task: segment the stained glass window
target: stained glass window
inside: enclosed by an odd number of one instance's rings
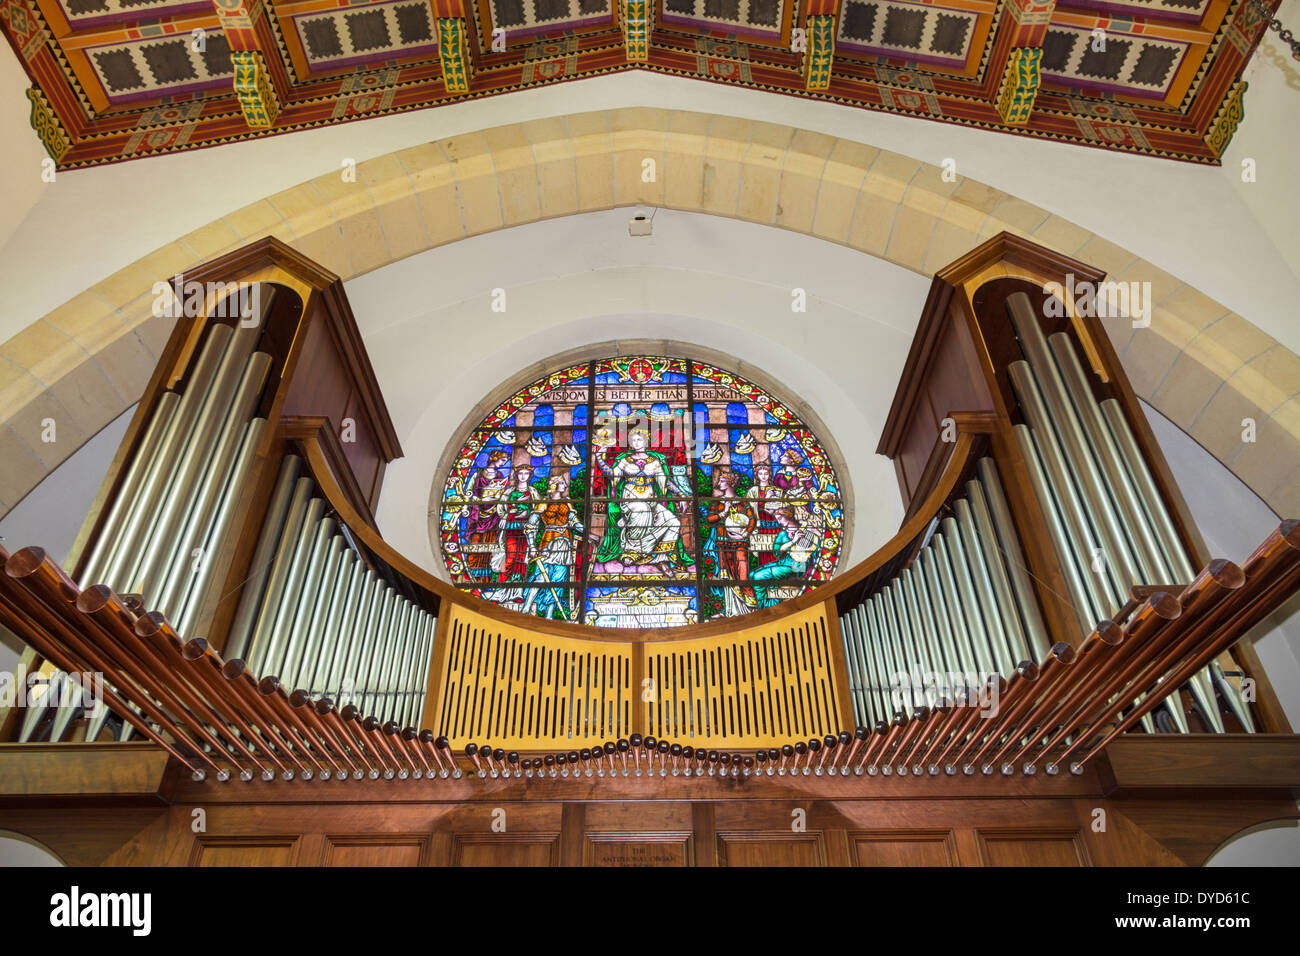
[[[574,364],[551,373],[513,395],[466,437],[443,487],[440,531],[442,549],[452,581],[462,588],[508,608],[538,617],[612,627],[666,627],[746,614],[798,595],[833,575],[841,551],[843,518],[839,482],[820,442],[786,405],[736,374],[689,358],[626,356]]]

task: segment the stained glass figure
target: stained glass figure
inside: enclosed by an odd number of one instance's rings
[[[623,356],[571,365],[539,379],[506,400],[467,437],[443,485],[440,543],[454,583],[484,598],[533,616],[610,627],[666,627],[749,613],[802,593],[833,575],[841,548],[843,518],[838,482],[820,442],[786,406],[755,385],[723,369],[680,357]]]

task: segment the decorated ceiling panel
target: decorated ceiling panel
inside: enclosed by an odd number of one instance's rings
[[[32,126],[61,169],[108,163],[442,104],[619,70],[646,70],[1058,141],[1203,163],[1216,163],[1242,117],[1242,72],[1267,23],[1256,0],[764,0],[204,0],[0,0],[0,23],[31,80]]]
[[[494,30],[505,31],[500,40],[507,44],[517,41],[521,38],[604,25],[612,28],[615,23],[614,0],[485,0],[480,5],[485,15],[481,49],[491,50]]]
[[[925,3],[907,3],[888,0],[844,0],[837,35],[837,45],[847,52],[864,53],[887,58],[904,58],[916,64],[937,64],[964,69],[969,60],[982,18],[987,23],[993,12],[981,14],[978,10],[943,7]]]

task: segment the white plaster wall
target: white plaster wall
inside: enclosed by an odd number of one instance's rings
[[[1300,104],[1300,65],[1274,31],[1268,30],[1242,76],[1249,84],[1244,99],[1246,119],[1223,156],[1223,172],[1276,248],[1282,251],[1293,272],[1300,272],[1300,217],[1296,216],[1298,191],[1294,183],[1296,156],[1300,154],[1300,123],[1293,122],[1294,112]],[[1283,0],[1276,16],[1292,31],[1300,30],[1300,0]],[[1254,160],[1255,182],[1250,182],[1242,178],[1244,160]]]
[[[850,563],[867,556],[896,530],[903,514],[892,464],[874,452],[930,283],[908,271],[802,235],[717,217],[659,210],[649,239],[628,236],[628,210],[615,210],[542,222],[434,249],[348,283],[348,294],[407,456],[389,466],[377,518],[385,538],[427,569],[438,573],[425,522],[439,459],[450,442],[460,441],[465,416],[504,382],[558,353],[596,343],[643,338],[673,340],[734,356],[733,370],[758,367],[791,405],[809,405],[840,452],[855,511]],[[792,312],[792,289],[807,292],[807,312]],[[506,312],[491,311],[492,290],[505,289]]]
[[[11,553],[28,546],[41,546],[61,564],[65,562],[134,413],[134,404],[88,441],[53,471],[16,506],[0,519],[0,542]],[[20,648],[16,638],[0,626],[0,671],[12,671],[17,662]]]
[[[1206,862],[1206,867],[1242,867],[1246,866],[1291,867],[1300,867],[1300,821],[1295,820],[1268,822],[1248,829],[1226,841]]]
[[[65,865],[55,854],[34,840],[13,832],[0,830],[0,868],[15,867],[61,867]]]
[[[1198,443],[1154,409],[1143,403],[1143,408],[1211,555],[1241,562],[1279,524],[1280,518],[1249,488]],[[1300,594],[1264,621],[1250,636],[1293,729],[1300,730]]]
[[[1290,303],[1300,299],[1299,252],[1293,225],[1300,216],[1300,193],[1288,183],[1294,161],[1282,133],[1294,108],[1294,89],[1261,81],[1236,145],[1260,159],[1260,179],[1249,187],[1239,183],[1240,168],[1220,169],[1108,152],[638,71],[515,92],[486,99],[186,153],[58,174],[56,184],[41,184],[37,160],[23,144],[35,135],[27,128],[12,128],[18,113],[0,98],[0,122],[10,117],[0,148],[12,173],[0,204],[29,204],[34,193],[40,200],[8,237],[0,257],[0,287],[5,290],[6,309],[0,316],[1,342],[88,286],[180,235],[268,194],[339,168],[344,157],[362,160],[422,142],[485,127],[576,112],[628,106],[667,107],[766,120],[858,140],[936,164],[954,158],[958,173],[1007,191],[1096,232],[1199,288],[1300,353],[1300,326],[1291,321]],[[1265,210],[1273,230],[1263,229],[1253,210]]]

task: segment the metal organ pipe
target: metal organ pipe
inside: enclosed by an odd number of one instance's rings
[[[1112,492],[1104,479],[1094,450],[1088,440],[1085,427],[1080,421],[1074,403],[1057,366],[1027,295],[1020,293],[1008,298],[1007,308],[1034,377],[1039,385],[1048,415],[1043,427],[1054,430],[1064,451],[1067,467],[1087,508],[1087,515],[1103,547],[1107,568],[1122,604],[1130,586],[1140,580],[1126,536],[1111,499]]]
[[[1100,542],[1093,531],[1085,502],[1077,490],[1064,453],[1055,435],[1034,375],[1027,362],[1012,362],[1008,369],[1012,384],[1033,435],[1040,460],[1050,481],[1045,487],[1054,500],[1068,530],[1062,561],[1070,561],[1079,569],[1091,602],[1094,620],[1114,616],[1124,604],[1123,593],[1111,579],[1112,562],[1104,547],[1100,550],[1105,559],[1100,570],[1094,564]]]
[[[1142,573],[1142,581],[1174,582],[1175,577],[1164,557],[1152,525],[1116,443],[1089,386],[1087,377],[1072,341],[1062,332],[1047,338],[1076,411],[1104,471],[1108,488],[1122,513],[1124,527],[1133,546],[1135,559]]]
[[[1013,524],[1009,520],[994,463],[986,458],[979,463],[981,478],[964,484],[965,497],[951,502],[951,515],[924,537],[910,564],[841,616],[841,628],[855,714],[860,723],[891,720],[898,711],[946,712],[991,680],[1013,672],[1022,664],[1035,665],[1036,645],[1046,642],[1046,633]],[[908,685],[895,701],[889,692],[895,677]],[[1015,585],[1015,568],[1025,578]]]
[[[331,516],[324,515],[324,501],[311,497],[312,479],[297,475],[300,462],[282,467],[274,513],[285,518],[267,523],[255,551],[263,556],[275,555],[263,586],[240,606],[244,621],[255,621],[247,650],[257,672],[298,693],[303,701],[337,700],[339,708],[354,707],[356,714],[383,722],[416,720],[423,706],[428,670],[432,660],[435,617],[400,594],[370,565],[368,556],[356,550],[353,537]],[[294,484],[292,499],[283,490]]]
[[[1045,659],[1051,645],[1030,578],[1026,561],[994,462],[986,457],[980,460],[977,466],[991,517],[995,527],[1021,619],[1035,663]]]
[[[240,329],[235,331],[214,375],[212,387],[198,411],[190,434],[156,510],[149,521],[147,542],[139,561],[123,579],[131,586],[127,590],[143,594],[149,603],[161,598],[164,582],[171,569],[174,547],[195,504],[202,476],[206,470],[232,403],[239,400],[238,389],[256,338],[256,330]]]
[[[94,583],[105,568],[116,556],[128,515],[138,500],[149,469],[156,463],[158,451],[168,431],[169,425],[181,401],[181,395],[169,391],[160,396],[137,453],[133,457],[120,491],[114,499],[96,544],[85,564],[81,577],[84,582]]]
[[[143,544],[154,525],[153,515],[172,476],[172,465],[178,460],[193,429],[198,410],[204,401],[232,334],[232,328],[217,324],[210,329],[186,382],[184,392],[152,460],[145,463],[146,471],[134,500],[129,503],[119,536],[112,542],[100,541],[112,549],[96,577],[121,593],[131,592],[132,574]]]

